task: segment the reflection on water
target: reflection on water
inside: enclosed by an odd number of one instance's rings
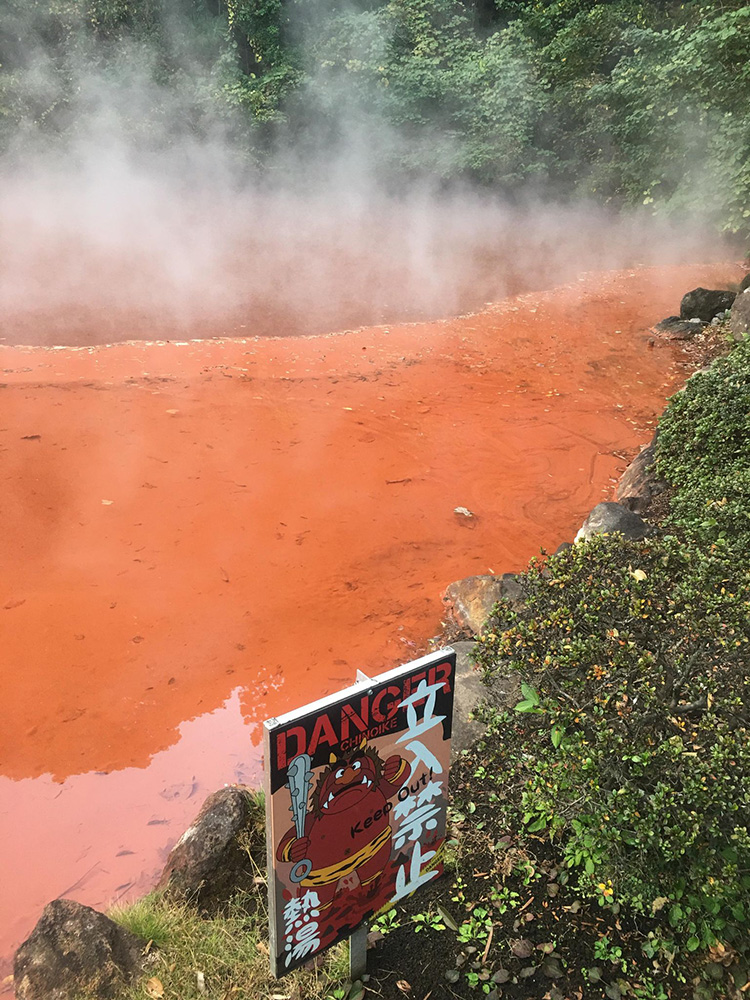
[[[221,707],[180,725],[178,739],[172,747],[155,755],[147,768],[130,768],[105,774],[94,772],[73,776],[58,785],[48,775],[16,782],[0,776],[0,841],[3,845],[3,877],[0,883],[0,955],[9,955],[30,932],[29,913],[39,914],[50,899],[64,896],[98,908],[139,896],[150,889],[170,849],[194,817],[208,794],[225,784],[238,783],[260,785],[260,725],[248,725],[241,712],[240,689],[236,689]],[[11,970],[0,966],[0,980]]]

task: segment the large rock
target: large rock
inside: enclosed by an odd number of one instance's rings
[[[83,995],[99,998],[111,998],[142,971],[145,942],[97,911],[68,899],[58,899],[47,905],[31,935],[19,948],[14,958],[14,982],[17,1000],[78,1000]]]
[[[204,913],[216,913],[237,890],[257,891],[253,861],[265,863],[264,848],[260,834],[256,827],[248,788],[241,786],[229,786],[219,790],[208,797],[192,825],[187,829],[171,852],[157,887],[175,897],[189,901]]]
[[[602,502],[593,509],[576,536],[575,541],[587,539],[597,534],[606,534],[619,533],[632,540],[645,538],[652,533],[652,529],[638,514],[615,502]]]
[[[666,483],[657,477],[654,471],[654,456],[655,438],[648,446],[644,447],[624,472],[617,486],[615,496],[616,501],[627,509],[641,515],[647,511],[651,503],[652,497],[664,491]]]
[[[699,318],[683,319],[677,316],[671,316],[662,320],[653,327],[653,330],[674,340],[686,340],[691,338],[702,331],[705,325]]]
[[[696,317],[708,323],[717,315],[731,308],[735,297],[735,292],[720,290],[710,290],[699,287],[685,294],[681,302],[680,316],[684,321]]]
[[[732,307],[729,323],[729,327],[735,339],[740,340],[746,334],[750,334],[750,288],[738,295]]]
[[[750,272],[748,272],[743,279],[739,286],[739,290],[738,290],[740,294],[746,290],[750,288]]]
[[[502,670],[493,671],[491,676],[485,680],[482,670],[476,666],[473,655],[477,645],[476,641],[452,641],[451,646],[457,653],[453,720],[451,742],[451,760],[486,733],[487,725],[473,718],[472,713],[480,703],[487,701],[496,706],[511,707],[518,702],[520,682],[517,674],[509,669],[507,673]]]
[[[463,579],[450,584],[444,593],[443,600],[459,627],[473,635],[478,635],[496,603],[503,597],[513,603],[521,603],[522,597],[520,585],[516,574],[503,574],[502,576],[480,575]]]
[[[475,665],[472,655],[477,644],[473,641],[455,641],[450,644],[456,653],[456,678],[451,743],[451,760],[484,734],[486,727],[472,718],[471,713],[486,695],[487,691],[482,679],[482,671]]]

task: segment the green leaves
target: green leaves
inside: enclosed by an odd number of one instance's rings
[[[750,343],[741,343],[729,356],[714,363],[710,369],[691,378],[684,391],[673,399],[660,427],[657,457],[659,473],[679,488],[672,502],[671,521],[690,539],[701,545],[720,545],[728,556],[735,552],[741,557],[750,545],[750,471],[746,443],[750,438]]]
[[[606,906],[628,907],[661,921],[682,948],[696,936],[702,948],[711,944],[711,937],[734,940],[745,919],[742,907],[747,895],[740,844],[750,845],[750,736],[746,706],[750,703],[748,610],[750,597],[747,551],[701,550],[668,536],[641,542],[598,537],[531,567],[523,579],[524,603],[520,610],[502,606],[479,642],[477,661],[491,672],[495,662],[510,663],[521,676],[521,700],[499,725],[510,745],[502,767],[519,803],[519,819],[529,834],[559,837],[564,861],[579,890]]]
[[[445,907],[438,903],[436,907],[438,913],[443,922],[448,928],[454,932],[458,930],[458,926],[452,915],[450,913]]]
[[[684,912],[682,908],[679,904],[674,904],[669,910],[669,922],[673,927],[679,925],[684,916]]]
[[[547,826],[547,819],[545,816],[541,816],[527,825],[528,832],[533,833],[543,831]]]
[[[524,698],[516,704],[514,710],[520,713],[541,713],[539,698],[535,690],[525,683],[521,683],[521,690]]]

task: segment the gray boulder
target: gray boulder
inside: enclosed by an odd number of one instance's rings
[[[653,327],[654,331],[664,335],[674,340],[684,340],[689,339],[702,331],[705,325],[699,318],[683,319],[677,316],[671,316],[662,320]]]
[[[666,483],[657,477],[654,471],[654,450],[656,437],[648,446],[644,447],[624,472],[616,488],[615,497],[617,503],[638,514],[644,514],[648,509],[653,497],[663,492],[666,487]]]
[[[743,279],[739,286],[739,291],[740,295],[742,293],[750,287],[750,272],[748,272]]]
[[[587,539],[597,534],[607,534],[618,533],[629,539],[642,539],[652,534],[652,529],[638,514],[615,502],[602,502],[593,509],[576,536],[575,541]]]
[[[486,727],[472,718],[471,713],[486,695],[486,689],[482,679],[482,673],[474,663],[472,655],[477,643],[472,641],[455,641],[450,644],[457,654],[456,667],[456,678],[451,743],[451,759],[470,746],[477,739],[483,735]]]
[[[229,786],[219,790],[208,797],[192,825],[187,829],[170,853],[157,887],[166,891],[168,895],[191,902],[203,913],[217,913],[237,890],[258,891],[255,876],[258,870],[252,862],[265,864],[264,839],[256,826],[249,790],[243,786]]]
[[[453,717],[451,743],[451,760],[486,733],[486,724],[473,718],[472,713],[482,702],[488,701],[492,704],[503,707],[510,707],[518,702],[520,685],[518,675],[512,670],[495,670],[489,678],[485,678],[481,669],[476,666],[473,655],[478,643],[472,641],[454,641],[450,644],[457,654]]]
[[[17,1000],[77,1000],[83,995],[99,998],[111,998],[143,970],[145,942],[97,911],[68,899],[58,899],[47,905],[31,935],[19,948],[14,958],[14,982]]]
[[[479,635],[495,604],[503,597],[515,604],[522,602],[521,588],[516,575],[508,573],[501,576],[481,575],[466,578],[450,584],[444,593],[443,600],[457,625],[463,630],[473,635]]]
[[[680,309],[680,316],[684,321],[696,317],[705,322],[710,322],[716,315],[731,308],[735,297],[735,292],[720,290],[710,290],[699,287],[687,293],[682,299]]]
[[[737,296],[731,311],[731,315],[729,321],[729,328],[733,336],[737,340],[741,340],[743,336],[750,333],[750,288],[749,288]]]

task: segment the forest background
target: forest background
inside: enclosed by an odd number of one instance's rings
[[[557,0],[145,0],[4,0],[0,28],[0,150],[12,160],[28,156],[29,143],[61,143],[70,149],[85,131],[117,118],[119,136],[145,149],[162,147],[176,136],[218,141],[232,151],[233,169],[265,178],[304,177],[307,184],[331,170],[331,150],[341,151],[336,167],[345,174],[365,174],[392,191],[425,179],[437,189],[468,183],[512,199],[585,197],[616,208],[629,204],[694,219],[695,223],[745,237],[750,229],[750,4],[651,0]]]

